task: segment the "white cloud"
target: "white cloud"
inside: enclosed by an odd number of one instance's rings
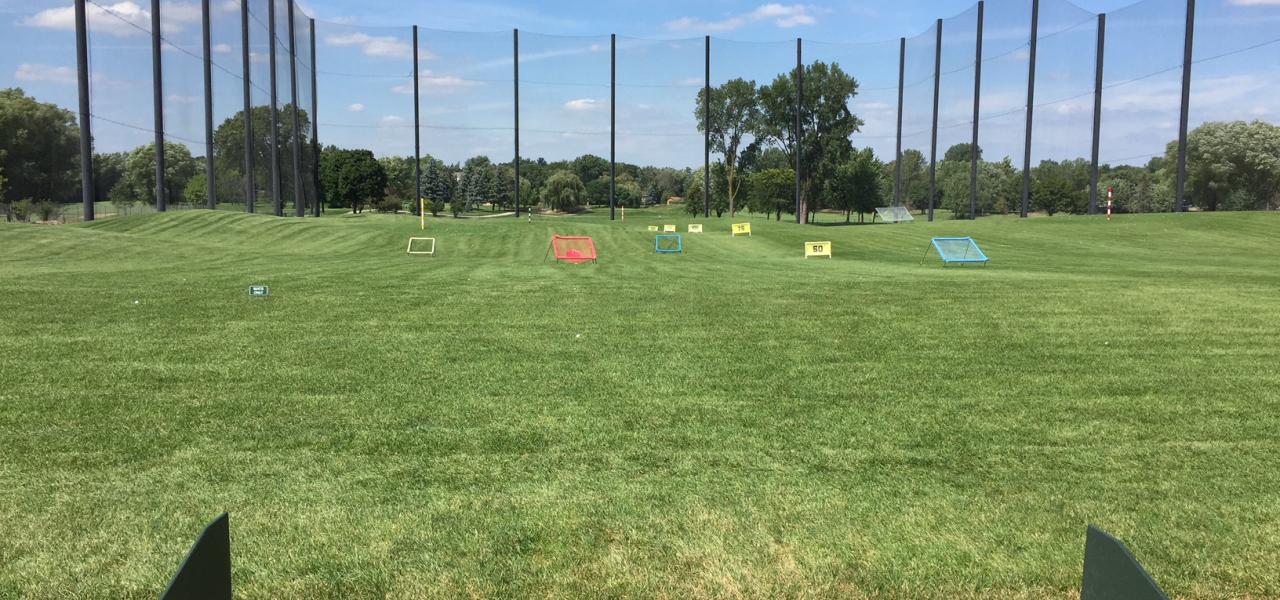
[[[606,105],[602,102],[588,97],[583,99],[575,99],[564,104],[564,109],[577,112],[591,111],[603,108]]]
[[[233,49],[232,49],[231,45],[224,43],[219,43],[212,46],[213,52],[221,54],[227,54],[231,53]]]
[[[325,38],[326,43],[336,46],[359,46],[366,56],[382,58],[407,59],[412,59],[412,46],[410,42],[391,36],[371,36],[367,34],[357,32],[346,34],[329,36]]]
[[[385,116],[380,119],[380,125],[384,127],[398,127],[403,125],[405,121],[402,117],[391,115]]]
[[[526,53],[521,53],[519,57],[521,64],[525,64],[558,58],[588,54],[597,52],[598,45],[584,45],[586,46],[559,48],[540,52]],[[513,65],[513,59],[508,56],[476,64],[470,69],[474,71],[485,71],[500,68],[505,69]]]
[[[191,96],[187,96],[175,94],[172,94],[165,96],[165,103],[191,105],[201,101],[201,97]]]
[[[467,88],[476,86],[481,84],[478,82],[464,79],[454,75],[440,75],[434,74],[429,71],[424,71],[421,76],[423,85],[436,90],[436,91],[445,90],[455,91],[459,89]]]
[[[67,66],[55,66],[40,64],[23,63],[19,66],[14,76],[17,81],[38,82],[48,82],[62,84],[74,84],[76,80],[76,70]]]
[[[86,9],[86,17],[93,32],[122,37],[146,35],[150,31],[151,12],[132,0],[104,6],[88,2]],[[20,21],[19,24],[24,26],[69,31],[75,31],[74,5],[43,10]],[[163,25],[167,33],[182,31],[189,25],[201,22],[201,9],[198,3],[173,3],[165,6]]]
[[[668,22],[665,27],[670,31],[683,32],[692,31],[710,33],[721,33],[736,30],[748,25],[770,20],[779,28],[790,28],[813,25],[817,23],[812,7],[800,4],[786,5],[775,3],[761,5],[749,13],[734,15],[715,21],[709,21],[694,17],[684,17]]]
[[[1091,98],[1088,100],[1067,100],[1054,104],[1052,109],[1054,113],[1060,116],[1068,116],[1082,114],[1092,115],[1093,109],[1093,103]]]
[[[421,94],[440,95],[457,93],[482,84],[481,82],[464,79],[455,75],[436,74],[429,70],[421,70],[420,75]],[[411,83],[393,86],[392,91],[398,94],[407,95],[413,95],[413,87]]]
[[[852,107],[869,112],[880,112],[892,110],[896,112],[896,108],[892,105],[886,102],[871,101],[863,102],[855,101]]]
[[[1229,0],[1228,4],[1239,6],[1280,6],[1280,0]]]
[[[199,24],[202,20],[202,10],[199,3],[166,3],[162,11],[162,34],[173,34],[183,31],[188,25]]]
[[[91,3],[86,6],[86,16],[94,32],[101,32],[120,37],[143,34],[150,28],[150,13],[134,2],[125,1],[104,7]],[[19,22],[25,26],[70,31],[75,30],[75,6],[45,9]]]
[[[366,108],[365,104],[357,103],[353,103],[348,106],[346,110],[349,112],[358,113],[363,112]]]

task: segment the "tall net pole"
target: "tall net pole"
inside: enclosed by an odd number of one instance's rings
[[[978,178],[979,158],[979,137],[982,61],[984,18],[985,2],[980,0],[978,4],[976,38],[973,114],[970,154],[970,197],[971,219],[976,219],[977,211]]]
[[[423,208],[421,173],[421,144],[420,135],[421,129],[420,106],[419,41],[419,28],[415,24],[412,28],[413,42],[412,41],[413,66],[414,129],[414,149],[415,195],[412,200],[415,211],[422,212]]]
[[[250,31],[249,26],[250,15],[248,6],[249,0],[241,0],[242,75],[243,83],[243,111],[245,182],[245,213],[255,213],[256,195],[254,137],[252,117],[251,77]]]
[[[1106,13],[1097,15],[1097,31],[1094,96],[1092,132],[1091,167],[1089,214],[1096,214],[1098,205],[1100,168],[1099,163],[1104,72]]]
[[[1033,0],[1032,5],[1027,97],[1023,171],[1022,200],[1020,214],[1020,218],[1025,218],[1029,215],[1031,191],[1031,168],[1036,76],[1040,0]]]
[[[312,175],[315,193],[313,210],[315,217],[320,217],[323,211],[319,169],[321,148],[318,138],[318,99],[316,49],[316,34],[315,19],[311,18],[309,22],[309,38],[310,45],[312,93],[311,98],[311,112],[312,137],[311,141],[313,148]]]
[[[520,66],[519,47],[519,29],[513,29],[513,56],[514,70],[513,74],[514,114],[514,172],[515,184],[514,188],[515,208],[515,216],[519,218],[521,209],[521,167],[520,144],[520,79],[519,70]]]
[[[87,19],[86,10],[86,0],[75,0],[74,9],[77,63],[77,76],[80,129],[79,143],[81,166],[82,206],[84,221],[92,221],[95,217],[95,199],[92,153],[91,111],[89,77]]]
[[[928,216],[930,222],[934,220],[934,213],[937,197],[937,161],[938,129],[940,94],[943,29],[943,19],[936,19],[936,34],[932,107],[932,117],[930,151],[930,186]]]
[[[1196,0],[1187,0],[1187,8],[1184,45],[1184,56],[1182,74],[1181,109],[1179,129],[1175,212],[1183,212],[1185,205],[1185,191],[1187,176],[1187,147],[1193,54]]]
[[[216,208],[216,175],[214,163],[214,147],[212,63],[210,4],[209,0],[202,0],[201,4],[202,14],[202,34],[205,138],[206,153],[205,160],[206,164],[207,208],[211,210]]]
[[[278,141],[279,135],[278,112],[278,83],[276,42],[277,38],[276,25],[275,0],[268,0],[268,7],[270,95],[270,128],[271,194],[273,206],[273,213],[277,216],[283,216],[283,203],[281,195],[281,183],[279,169],[279,154]]]
[[[704,217],[709,217],[710,190],[710,174],[711,98],[711,38],[708,34],[705,38],[705,52],[704,109],[703,113],[704,125],[704,183],[703,187]]]
[[[906,52],[906,37],[900,38],[899,51],[898,86],[896,124],[896,137],[894,183],[894,206],[901,206],[901,179],[902,145],[904,98],[904,87]]]
[[[294,11],[295,9],[293,0],[289,0],[287,9],[290,62],[291,112],[291,124],[293,155],[293,169],[295,217],[305,217],[305,198],[302,185],[302,151],[299,115],[300,110],[298,92],[296,28]]]
[[[610,197],[609,201],[610,211],[610,221],[615,220],[616,198],[616,180],[617,176],[616,147],[617,69],[617,34],[611,34],[610,77]]]
[[[155,136],[156,210],[161,213],[167,210],[164,140],[163,88],[161,39],[161,17],[159,0],[152,0],[151,6],[153,87],[154,132]]]
[[[802,188],[801,181],[802,165],[801,161],[803,144],[802,143],[803,135],[801,117],[803,98],[803,45],[801,37],[796,39],[796,95],[795,102],[796,108],[794,117],[795,155],[795,199],[797,218],[797,223],[802,224],[807,223],[807,216],[802,197]]]

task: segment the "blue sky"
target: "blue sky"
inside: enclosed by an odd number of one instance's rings
[[[372,149],[380,155],[413,153],[412,73],[422,77],[423,151],[455,163],[480,153],[505,162],[513,153],[512,27],[521,28],[521,154],[555,160],[609,152],[609,33],[618,33],[618,150],[620,161],[681,167],[701,164],[701,146],[692,104],[703,78],[703,34],[713,34],[713,84],[738,76],[765,84],[794,65],[794,38],[804,37],[806,61],[837,63],[860,81],[852,109],[867,123],[852,141],[891,159],[896,121],[898,36],[908,36],[903,118],[904,147],[927,150],[932,99],[933,19],[945,16],[939,142],[940,151],[968,139],[973,106],[975,4],[967,0],[818,1],[799,4],[732,1],[513,2],[304,0],[298,11],[316,17],[321,142]],[[1109,11],[1102,160],[1138,164],[1162,152],[1177,130],[1184,0],[1146,0],[1134,5],[1118,0],[1042,0],[1033,159],[1088,157],[1097,10]],[[1199,0],[1192,121],[1278,118],[1280,103],[1280,0]],[[149,3],[142,0],[96,0],[90,7],[95,141],[100,151],[125,150],[151,141]],[[76,107],[70,0],[0,0],[0,87],[18,85],[43,100]],[[980,141],[987,158],[1020,161],[1025,123],[1030,1],[987,0]],[[197,0],[163,0],[166,120],[170,141],[189,144],[197,155],[203,134]],[[213,0],[215,122],[233,116],[242,106],[238,0]],[[268,103],[267,0],[249,0],[254,17],[250,42],[254,104]],[[281,104],[289,102],[287,40],[278,40]],[[420,63],[412,64],[410,23],[422,25]],[[300,102],[309,105],[310,64],[302,64]],[[276,0],[282,38],[286,0]]]
[[[392,25],[410,20],[426,28],[490,31],[515,27],[543,33],[566,35],[593,35],[601,32],[640,37],[680,37],[709,34],[750,41],[772,41],[800,36],[824,41],[866,41],[888,39],[917,33],[932,25],[933,19],[948,17],[967,10],[975,3],[971,0],[851,0],[796,3],[725,0],[690,2],[686,0],[627,0],[604,2],[592,0],[563,0],[532,2],[486,0],[477,2],[453,0],[409,3],[395,0],[370,0],[357,3],[346,0],[307,0],[306,7],[325,20],[348,20],[368,25]],[[1093,12],[1107,11],[1129,4],[1134,0],[1077,0],[1076,5]]]

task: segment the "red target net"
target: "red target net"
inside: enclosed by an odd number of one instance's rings
[[[556,260],[577,264],[597,261],[597,252],[592,238],[584,236],[557,236],[552,238],[552,247]]]

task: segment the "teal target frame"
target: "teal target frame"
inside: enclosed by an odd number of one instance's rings
[[[655,236],[655,252],[659,254],[683,254],[683,239],[681,235],[677,234],[667,234],[665,235],[659,235]],[[669,243],[670,239],[675,241],[674,247]],[[664,244],[665,239],[668,243]]]

